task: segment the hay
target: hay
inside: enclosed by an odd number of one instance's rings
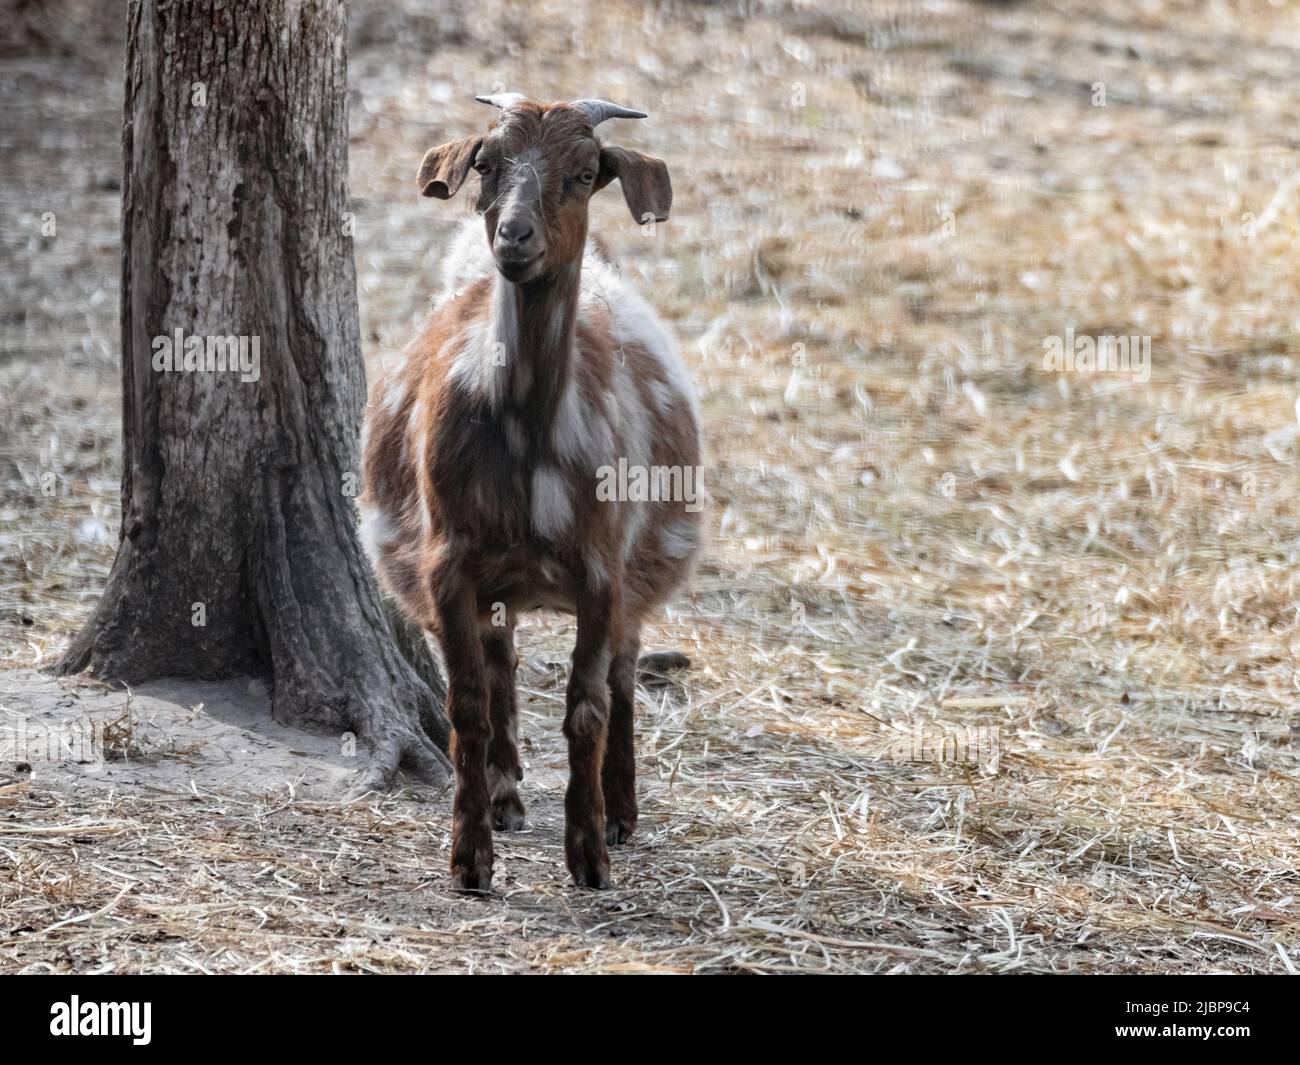
[[[1185,3],[1040,5],[765,3],[747,20],[725,5],[573,5],[542,0],[522,25],[493,4],[435,47],[406,53],[384,40],[355,53],[353,180],[365,345],[375,358],[400,348],[422,311],[451,212],[411,196],[412,163],[427,144],[483,124],[469,89],[494,85],[626,99],[655,117],[617,130],[618,141],[669,158],[676,188],[675,219],[652,238],[631,231],[612,191],[593,211],[594,225],[675,324],[700,385],[710,456],[712,544],[693,591],[651,635],[650,646],[686,652],[691,674],[639,694],[642,829],[614,859],[615,890],[594,896],[567,886],[556,819],[564,773],[554,661],[568,653],[567,626],[539,618],[522,633],[528,834],[499,837],[498,898],[475,902],[446,895],[448,797],[404,793],[353,806],[250,794],[81,794],[20,783],[0,795],[0,970],[13,971],[1293,972],[1300,961],[1296,649],[1300,649],[1295,239],[1300,201],[1285,120],[1300,64],[1298,15],[1261,2],[1220,9]],[[7,480],[0,622],[8,664],[47,663],[85,617],[113,556],[93,522],[116,528],[116,381],[110,359],[72,351],[56,390],[45,367],[19,358],[0,365],[0,381],[21,414],[0,436],[0,468]],[[1043,370],[1044,339],[1067,332],[1151,336],[1151,381]],[[995,729],[994,758],[903,761],[916,740],[980,734]],[[91,226],[110,235],[117,221],[113,195],[98,196]],[[41,497],[39,472],[59,469],[61,494]],[[40,188],[33,174],[4,174],[0,187]],[[520,41],[507,56],[478,23]]]

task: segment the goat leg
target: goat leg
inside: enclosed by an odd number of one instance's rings
[[[570,775],[565,801],[566,822],[565,833],[566,860],[570,871],[579,887],[606,888],[610,885],[608,856],[605,834],[605,813],[601,774],[608,727],[609,707],[608,674],[611,642],[617,639],[619,589],[609,581],[597,582],[587,580],[577,599],[577,634],[566,698],[566,713],[563,730],[568,742]]]
[[[451,750],[456,779],[452,826],[451,876],[455,890],[474,892],[490,891],[493,860],[491,797],[487,776],[487,755],[492,732],[489,714],[489,696],[482,644],[479,637],[473,590],[459,573],[442,574],[435,584],[435,595],[440,624],[440,636],[448,675],[448,710],[452,727]]]
[[[488,676],[492,734],[488,749],[487,770],[494,827],[503,831],[518,831],[525,826],[525,808],[519,796],[517,786],[523,775],[517,745],[517,704],[515,677],[518,661],[514,643],[513,617],[499,625],[489,621],[483,626],[481,635]]]

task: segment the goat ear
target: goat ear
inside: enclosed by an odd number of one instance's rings
[[[483,140],[483,136],[474,136],[446,143],[431,149],[426,153],[420,166],[417,181],[422,196],[450,199],[458,191],[475,159]]]
[[[596,181],[596,189],[603,188],[615,178],[619,179],[626,203],[638,225],[652,221],[662,222],[668,220],[672,199],[672,190],[667,166],[662,160],[617,147],[605,147],[600,152],[600,171]]]

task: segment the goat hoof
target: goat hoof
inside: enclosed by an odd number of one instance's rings
[[[601,890],[608,889],[611,885],[608,864],[600,864],[580,870],[573,870],[574,880],[578,887]]]
[[[463,839],[453,842],[450,870],[453,889],[458,892],[480,894],[490,894],[493,865],[493,854],[491,844],[491,836],[489,831],[485,846],[473,846]]]
[[[611,846],[624,844],[630,840],[634,830],[634,825],[615,820],[607,820],[605,833],[607,845]]]
[[[483,895],[490,894],[492,874],[491,866],[484,868],[460,867],[453,867],[451,877],[453,890],[459,893]]]
[[[566,831],[566,854],[567,864],[575,882],[579,887],[599,889],[607,889],[610,885],[610,871],[607,849],[598,829],[591,831],[576,831],[571,828]]]
[[[493,807],[494,828],[498,831],[514,832],[522,830],[525,826],[525,810],[524,806],[517,796],[512,795],[495,801]]]

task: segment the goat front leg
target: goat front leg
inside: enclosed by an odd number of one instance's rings
[[[607,844],[614,845],[626,842],[632,836],[637,820],[637,805],[635,789],[634,711],[639,645],[639,625],[626,632],[610,663],[608,679],[611,700],[607,744],[603,765],[602,777],[606,822],[605,832]]]
[[[440,636],[448,678],[448,714],[453,729],[451,746],[457,786],[453,805],[452,840],[450,869],[454,890],[486,893],[490,890],[493,860],[491,796],[487,776],[487,753],[491,738],[488,685],[476,614],[474,589],[458,571],[442,574],[436,583],[435,595],[440,624]]]
[[[567,865],[576,883],[581,887],[606,888],[610,885],[608,852],[606,847],[602,767],[609,719],[609,691],[607,682],[611,644],[616,645],[620,616],[620,589],[607,581],[589,582],[577,598],[577,634],[567,692],[564,734],[568,742],[570,775],[565,802],[565,844]]]
[[[494,828],[505,831],[519,831],[525,825],[525,808],[519,796],[517,786],[523,775],[517,744],[517,703],[515,678],[518,662],[514,641],[514,620],[512,616],[502,625],[489,620],[481,628],[481,637],[488,676],[491,730],[487,761],[488,784],[491,796]]]

